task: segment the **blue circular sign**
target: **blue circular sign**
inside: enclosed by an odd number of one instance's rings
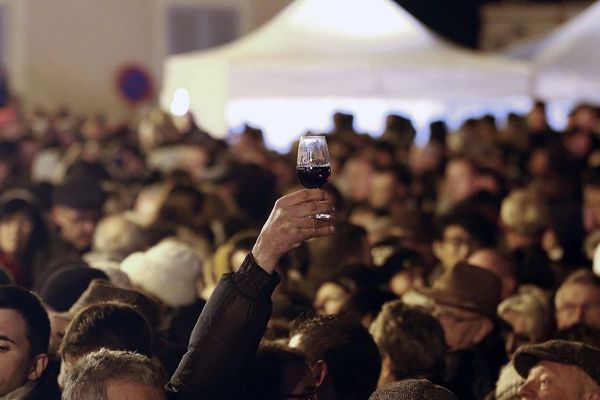
[[[127,65],[120,70],[117,75],[117,85],[120,95],[127,101],[134,104],[142,103],[151,99],[153,95],[153,83],[150,75],[146,70],[146,69],[138,65]]]

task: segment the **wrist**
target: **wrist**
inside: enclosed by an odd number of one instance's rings
[[[277,264],[278,258],[272,255],[266,254],[258,250],[253,249],[251,253],[258,266],[266,272],[272,274]]]

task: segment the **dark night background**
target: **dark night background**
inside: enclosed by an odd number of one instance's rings
[[[499,1],[487,0],[394,0],[412,14],[435,31],[456,43],[472,48],[477,48],[480,23],[479,8],[486,3],[494,3]],[[543,3],[577,3],[577,1],[550,1],[547,0]],[[535,3],[535,1],[529,1],[529,3]],[[528,3],[524,1],[519,1],[522,3]]]

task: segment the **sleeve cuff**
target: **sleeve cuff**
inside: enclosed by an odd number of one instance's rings
[[[233,279],[237,287],[245,294],[252,298],[262,298],[269,299],[278,284],[280,283],[281,279],[278,273],[269,274],[258,265],[251,253],[249,253],[244,260],[239,270],[234,274]]]

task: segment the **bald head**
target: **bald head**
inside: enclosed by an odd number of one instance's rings
[[[470,264],[490,271],[496,274],[501,279],[502,287],[501,297],[504,299],[513,294],[518,286],[515,267],[511,261],[496,250],[491,248],[486,248],[484,249],[476,250],[467,260]]]

